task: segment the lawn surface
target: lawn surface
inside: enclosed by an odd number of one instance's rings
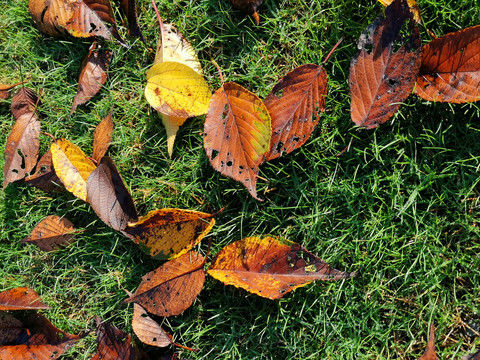
[[[260,26],[256,26],[252,18],[232,9],[227,0],[156,1],[163,20],[175,24],[197,50],[209,85],[216,90],[221,82],[211,59],[219,63],[226,81],[235,81],[263,98],[283,75],[299,65],[320,62],[342,35],[344,40],[325,66],[330,78],[325,115],[307,143],[294,153],[261,166],[258,193],[264,202],[255,201],[242,185],[213,171],[204,152],[202,138],[204,116],[189,120],[179,132],[171,161],[167,155],[165,129],[144,96],[145,74],[153,62],[159,28],[150,0],[138,0],[139,18],[147,44],[129,37],[120,24],[120,34],[127,39],[129,49],[110,42],[113,58],[107,83],[97,96],[70,116],[81,61],[90,44],[78,38],[54,39],[41,35],[31,21],[27,0],[0,0],[0,84],[25,80],[41,97],[42,129],[58,138],[65,137],[91,154],[93,129],[112,109],[115,126],[110,153],[132,194],[139,214],[166,207],[213,212],[225,207],[207,240],[212,240],[211,258],[224,246],[243,237],[266,234],[281,235],[301,244],[339,270],[359,272],[356,278],[338,282],[318,282],[301,288],[274,302],[223,284],[207,276],[205,287],[191,308],[180,315],[165,320],[164,325],[178,343],[201,349],[196,354],[177,350],[183,359],[417,359],[425,349],[429,325],[435,323],[439,358],[456,359],[475,350],[480,334],[480,253],[479,228],[480,109],[477,104],[456,105],[428,103],[412,95],[392,120],[375,130],[357,129],[351,121],[348,82],[349,67],[361,32],[382,12],[383,6],[373,0],[356,2],[347,0],[268,0],[259,8]],[[23,185],[11,184],[0,193],[0,290],[21,286],[32,286],[52,309],[42,312],[62,331],[90,334],[67,352],[63,359],[89,359],[95,351],[95,314],[131,334],[132,304],[124,304],[125,290],[134,291],[143,275],[160,265],[145,255],[130,240],[103,224],[88,205],[67,192],[50,195]],[[425,25],[438,36],[480,23],[480,6],[476,0],[420,0]],[[19,242],[46,215],[66,216],[79,229],[85,229],[68,248],[49,253]],[[0,143],[3,147],[14,122],[8,100],[0,103]],[[154,360],[164,351],[146,346],[142,347]],[[50,139],[42,134],[42,153],[49,147]],[[426,29],[421,27],[423,43],[431,41]],[[204,240],[199,248],[205,254],[209,243]]]

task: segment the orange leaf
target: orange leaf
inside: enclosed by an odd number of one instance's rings
[[[480,25],[479,25],[448,34],[433,40],[424,46],[422,60],[415,90],[415,94],[426,100],[431,101],[458,103],[472,102],[480,100]]]
[[[77,0],[29,0],[29,9],[36,27],[45,34],[58,37],[68,34],[65,28],[67,23],[73,15],[81,2]]]
[[[172,340],[170,335],[166,333],[160,325],[150,317],[149,317],[147,312],[140,305],[133,303],[134,311],[132,321],[132,328],[139,340],[146,344],[153,346],[162,347],[168,346],[172,344]]]
[[[51,215],[43,219],[32,231],[29,237],[20,241],[23,243],[28,243],[36,245],[42,250],[47,252],[69,244],[73,242],[74,234],[76,230],[73,225],[68,219],[53,215]]]
[[[420,360],[438,360],[438,357],[436,353],[435,346],[435,330],[433,324],[431,324],[430,329],[429,339],[428,340],[427,347],[424,354],[418,359]]]
[[[93,137],[93,159],[99,162],[106,153],[111,142],[112,137],[112,133],[114,125],[113,123],[112,116],[113,112],[111,112],[96,126]]]
[[[421,59],[419,55],[421,43],[418,26],[414,22],[406,0],[395,0],[385,9],[385,16],[382,16],[369,26],[358,41],[359,54],[351,61],[349,82],[351,95],[351,118],[355,124],[369,129],[374,128],[390,119],[399,108],[401,104],[412,92],[417,76]],[[408,38],[402,38],[402,28],[407,21],[409,23]],[[395,51],[396,43],[402,43],[401,47]]]
[[[345,279],[355,275],[354,273],[348,273],[333,269],[322,260],[309,252],[300,245],[281,238],[267,236],[263,238],[253,237],[245,238],[226,246],[219,252],[208,270],[208,274],[228,285],[233,285],[269,299],[278,299],[296,288],[317,280],[336,280]]]
[[[7,99],[10,95],[10,90],[13,88],[26,82],[27,81],[23,81],[15,84],[0,84],[0,99]]]
[[[204,146],[210,162],[215,169],[224,175],[242,183],[253,197],[258,200],[256,189],[258,166],[264,162],[265,154],[270,150],[271,128],[271,119],[267,109],[261,100],[254,94],[235,83],[226,83],[216,91],[211,100],[205,123],[204,135]]]
[[[274,159],[291,152],[302,145],[307,141],[319,120],[320,112],[325,112],[325,98],[327,94],[328,84],[328,79],[326,71],[321,66],[313,64],[308,64],[298,67],[289,73],[277,84],[274,87],[264,102],[271,116],[272,132],[271,145],[270,150],[266,156],[267,161]]]
[[[0,310],[6,311],[13,310],[21,310],[44,309],[49,309],[50,307],[42,302],[41,301],[40,297],[33,289],[25,287],[20,287],[0,292]]]
[[[134,294],[124,302],[133,302],[139,304],[150,313],[160,316],[166,317],[179,314],[189,308],[203,287],[205,276],[203,268],[205,261],[201,255],[193,251],[169,261],[155,270],[143,276],[142,281]]]

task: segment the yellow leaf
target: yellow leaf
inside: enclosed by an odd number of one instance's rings
[[[172,157],[174,142],[175,142],[176,134],[179,128],[187,119],[186,117],[176,117],[170,116],[160,113],[163,125],[165,126],[167,135],[167,148],[170,159]]]
[[[417,23],[421,23],[421,12],[416,2],[416,0],[407,0],[407,2],[410,8],[410,10],[413,14],[414,19]],[[394,0],[378,0],[381,4],[385,6],[389,6],[393,1]]]
[[[82,200],[86,201],[87,195],[86,186],[88,177],[92,171],[96,168],[93,162],[85,155],[81,149],[69,141],[64,139],[59,139],[51,144],[52,162],[57,175],[65,186],[66,189]]]
[[[182,117],[191,117],[205,114],[208,110],[211,94],[208,85],[202,76],[186,65],[175,62],[164,62],[154,65],[147,73],[147,85],[145,89],[145,95],[150,105],[160,112],[169,116]]]

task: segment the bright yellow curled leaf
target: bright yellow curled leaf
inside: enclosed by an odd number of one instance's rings
[[[407,0],[407,2],[410,8],[410,10],[413,14],[414,20],[418,23],[420,24],[421,22],[421,12],[419,7],[415,0]],[[381,4],[385,6],[389,6],[393,1],[394,0],[378,0]]]
[[[164,62],[154,65],[147,73],[147,85],[145,89],[145,95],[150,105],[163,114],[178,117],[189,117],[202,115],[207,112],[211,96],[211,92],[204,78],[191,68],[186,65],[176,62]]]
[[[87,195],[86,187],[88,178],[90,174],[96,167],[92,161],[85,155],[81,149],[69,141],[64,139],[59,139],[51,144],[52,161],[55,171],[67,190],[71,192],[77,197],[85,201],[86,201]]]

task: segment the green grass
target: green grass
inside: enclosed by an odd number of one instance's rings
[[[26,1],[0,0],[2,11],[0,18],[0,84],[24,80],[41,95],[42,130],[70,140],[91,154],[93,129],[113,108],[115,127],[110,153],[132,193],[140,215],[157,208],[172,207],[214,212],[225,206],[208,238],[212,240],[211,259],[223,246],[247,236],[267,234],[281,235],[301,244],[340,270],[360,272],[356,278],[340,282],[311,284],[273,302],[208,278],[194,305],[179,316],[168,318],[164,325],[181,344],[202,349],[197,353],[180,352],[183,359],[416,359],[424,352],[430,322],[436,325],[437,349],[441,359],[456,359],[474,351],[480,340],[480,240],[479,186],[480,150],[480,109],[477,104],[455,105],[428,103],[411,96],[392,120],[373,131],[357,130],[350,121],[348,79],[350,60],[356,53],[356,39],[383,9],[376,1],[323,0],[291,1],[268,0],[259,8],[261,23],[257,28],[251,18],[233,10],[226,0],[156,1],[163,19],[176,25],[198,51],[207,81],[214,91],[221,83],[210,58],[219,63],[226,81],[235,81],[263,98],[283,75],[297,66],[311,62],[319,64],[341,36],[345,39],[325,66],[330,78],[327,110],[309,141],[296,152],[261,166],[258,194],[265,202],[254,201],[243,186],[213,170],[206,158],[201,135],[204,117],[190,120],[179,131],[172,161],[167,157],[165,132],[158,117],[144,98],[145,74],[153,60],[159,29],[149,0],[138,0],[140,21],[147,44],[128,38],[128,49],[111,42],[113,58],[108,81],[101,93],[69,117],[81,61],[90,44],[80,39],[54,39],[43,36],[33,26]],[[0,290],[21,286],[32,286],[52,308],[43,312],[57,327],[72,333],[90,333],[66,354],[64,359],[89,359],[95,351],[95,314],[131,334],[132,306],[124,304],[125,290],[134,291],[143,275],[160,265],[143,254],[130,240],[110,229],[99,220],[89,206],[68,193],[49,195],[33,188],[12,184],[0,193]],[[419,2],[426,26],[438,35],[480,23],[480,8],[475,0],[444,1],[426,0]],[[68,248],[50,253],[19,243],[43,217],[53,214],[67,217],[79,229],[85,229]],[[0,102],[0,137],[4,145],[14,121],[7,101]],[[154,360],[164,351],[141,345]],[[51,140],[42,134],[42,152],[47,149]],[[422,28],[423,42],[430,41],[427,32]],[[199,250],[205,254],[208,246],[205,240]],[[121,35],[127,38],[125,29],[120,26]]]

